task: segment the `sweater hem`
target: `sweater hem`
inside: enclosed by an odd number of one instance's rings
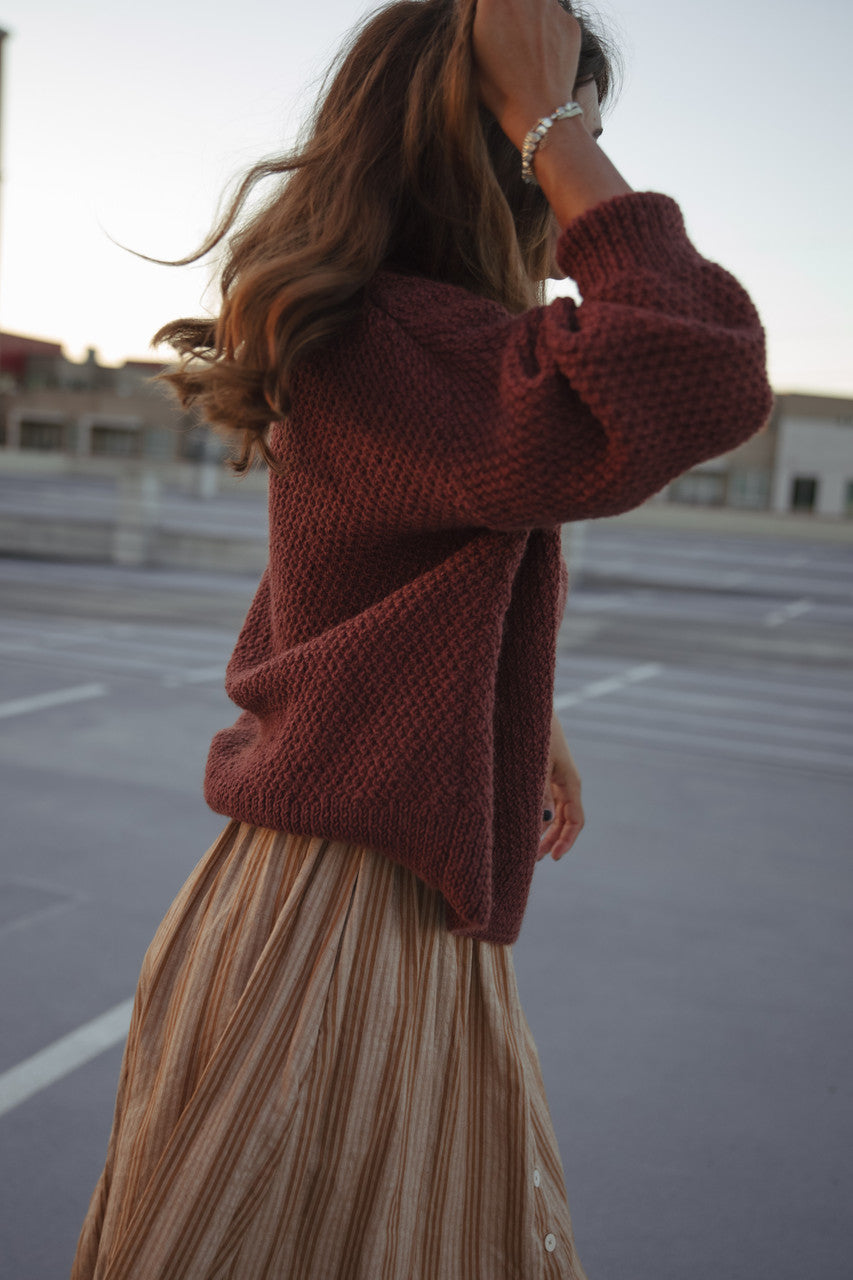
[[[336,795],[313,795],[309,798],[278,794],[274,796],[235,794],[236,788],[218,787],[212,779],[205,779],[205,801],[214,812],[248,824],[274,830],[370,846],[411,871],[426,884],[441,893],[449,908],[448,929],[484,937],[488,936],[493,907],[491,883],[484,870],[489,865],[488,850],[481,847],[485,818],[475,810],[455,814],[418,808],[408,802],[373,798],[347,798]],[[472,854],[466,866],[453,865],[450,853],[461,845],[469,846]],[[418,853],[419,848],[429,850],[432,870]],[[445,855],[436,860],[435,853],[443,847]],[[466,872],[477,877],[468,881]]]

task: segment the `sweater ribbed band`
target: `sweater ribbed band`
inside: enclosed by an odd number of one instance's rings
[[[205,800],[214,811],[253,825],[303,835],[316,835],[335,840],[346,830],[348,840],[374,848],[415,871],[423,881],[442,893],[449,908],[448,924],[452,932],[476,937],[487,931],[492,941],[513,943],[520,929],[504,928],[502,937],[496,938],[487,928],[492,916],[492,886],[484,874],[470,884],[464,870],[450,860],[450,851],[463,847],[470,849],[470,867],[486,866],[484,842],[484,816],[468,807],[464,810],[421,811],[416,805],[376,797],[348,798],[337,795],[313,795],[302,800],[285,794],[274,797],[233,792],[211,780],[205,784]],[[427,860],[419,856],[419,849],[431,850],[433,857]]]

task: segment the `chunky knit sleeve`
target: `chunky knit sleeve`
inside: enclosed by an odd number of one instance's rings
[[[386,432],[383,461],[403,476],[419,476],[440,505],[440,522],[512,530],[616,514],[637,506],[690,467],[733,448],[764,426],[772,406],[762,325],[748,294],[726,270],[702,257],[688,239],[678,204],[658,193],[631,193],[606,201],[578,218],[562,233],[557,250],[560,268],[577,282],[583,303],[561,298],[517,316],[458,287],[397,276],[377,289],[374,299],[396,331],[381,342],[384,363],[373,391],[381,400]]]

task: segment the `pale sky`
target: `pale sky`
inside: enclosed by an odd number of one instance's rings
[[[111,0],[0,0],[0,25],[10,31],[4,58],[3,182],[0,209],[0,328],[61,342],[75,361],[93,346],[104,364],[172,354],[148,348],[152,333],[167,320],[216,309],[208,264],[173,269],[144,263],[113,245],[107,235],[148,255],[178,258],[195,249],[211,224],[222,189],[257,159],[286,149],[315,94],[319,78],[351,24],[372,5],[359,0],[206,2],[203,7],[152,0],[144,7]],[[750,291],[768,331],[771,379],[776,390],[853,395],[853,96],[850,92],[853,8],[848,0],[775,0],[607,0],[596,9],[621,46],[626,70],[622,94],[606,115],[601,145],[634,189],[663,191],[678,200],[696,248],[734,273]]]

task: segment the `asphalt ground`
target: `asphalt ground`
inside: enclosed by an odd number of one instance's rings
[[[536,1039],[566,1174],[579,1252],[592,1280],[851,1280],[853,1026],[850,1019],[853,735],[853,556],[845,546],[631,530],[604,521],[587,526],[560,638],[554,699],[583,777],[587,826],[568,859],[539,864],[515,959],[524,1009]],[[0,761],[4,820],[0,869],[0,1275],[3,1280],[52,1280],[68,1273],[79,1226],[104,1159],[121,1054],[122,1023],[146,946],[175,892],[225,823],[203,805],[200,780],[211,735],[236,716],[222,689],[224,668],[257,578],[0,560]]]

